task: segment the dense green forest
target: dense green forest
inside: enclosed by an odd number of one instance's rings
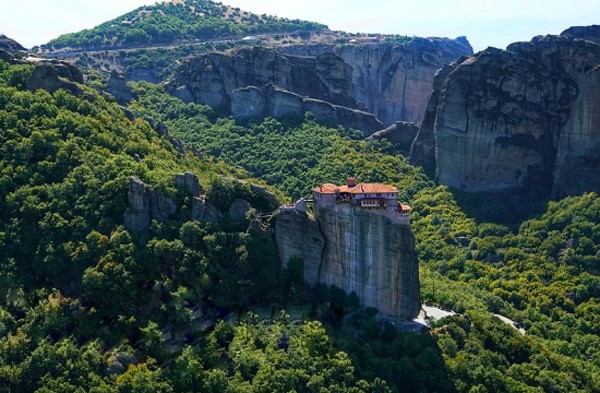
[[[63,34],[42,47],[49,49],[72,48],[91,49],[114,48],[122,47],[167,44],[179,41],[202,40],[259,33],[276,33],[320,30],[327,27],[318,23],[280,18],[264,15],[257,15],[208,0],[184,0],[163,2],[139,8],[110,21],[104,23],[92,29],[88,29],[75,33]]]
[[[304,195],[311,186],[323,181],[341,182],[349,175],[356,175],[361,181],[388,181],[398,186],[404,199],[413,205],[412,226],[418,241],[424,300],[450,308],[462,314],[436,323],[431,334],[440,349],[451,381],[457,391],[600,391],[600,320],[599,316],[600,277],[600,198],[595,194],[567,198],[557,202],[550,202],[542,215],[510,227],[475,220],[464,213],[451,192],[443,187],[435,187],[420,170],[409,166],[403,157],[393,154],[395,147],[386,143],[368,143],[355,139],[360,135],[351,131],[326,127],[309,118],[280,120],[273,119],[244,123],[217,117],[210,108],[192,104],[185,104],[162,94],[159,88],[144,83],[134,86],[139,99],[131,106],[135,111],[153,115],[166,121],[173,133],[205,153],[242,167],[293,197]],[[398,374],[398,363],[381,337],[363,337],[360,343],[369,342],[368,348],[349,339],[344,326],[334,329],[337,344],[355,359],[360,375],[367,378],[376,375],[391,383]],[[492,317],[491,313],[499,313],[518,321],[528,332],[522,336],[509,326]]]
[[[216,115],[210,108],[181,102],[164,94],[158,87],[143,83],[133,87],[138,98],[129,109],[165,121],[171,133],[197,148],[202,157],[179,151],[141,116],[131,120],[117,104],[88,88],[79,98],[59,89],[56,93],[23,91],[23,84],[34,66],[0,64],[0,391],[22,392],[194,392],[421,392],[600,392],[600,198],[593,193],[549,203],[543,214],[510,227],[478,221],[467,215],[449,190],[434,185],[419,168],[410,167],[390,143],[361,141],[359,132],[323,126],[310,117],[240,123]],[[198,177],[208,200],[225,211],[235,197],[250,195],[257,215],[266,205],[247,186],[220,177],[261,178],[291,199],[305,194],[312,185],[322,181],[341,182],[349,174],[362,180],[394,183],[413,207],[412,227],[418,242],[423,299],[458,312],[433,324],[431,330],[421,333],[400,332],[394,325],[376,322],[374,309],[361,308],[354,297],[334,287],[306,288],[296,273],[280,268],[275,245],[267,230],[247,230],[252,214],[243,223],[203,224],[190,220],[190,199],[176,187],[175,175],[189,170]],[[153,222],[148,232],[134,236],[122,226],[130,176],[137,177],[177,201],[178,212],[167,220]],[[493,316],[495,312],[514,319],[528,332],[525,336]]]

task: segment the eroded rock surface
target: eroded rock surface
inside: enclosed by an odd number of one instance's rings
[[[417,134],[419,129],[418,124],[410,122],[396,122],[395,124],[387,128],[374,133],[367,139],[376,140],[385,139],[399,148],[401,154],[408,156],[411,145]]]
[[[422,38],[416,37],[403,44],[381,43],[339,45],[341,46],[313,45],[282,48],[283,52],[303,56],[314,56],[332,51],[352,67],[352,80],[355,100],[386,125],[392,125],[397,121],[421,122],[425,110],[435,72],[445,64],[456,60],[462,56],[472,55],[473,51],[465,36],[454,39],[442,38]]]
[[[292,257],[301,258],[304,262],[304,279],[309,284],[322,283],[339,287],[348,293],[355,292],[363,305],[379,308],[381,312],[403,319],[412,319],[418,315],[420,308],[420,298],[418,268],[418,263],[414,245],[414,237],[409,225],[401,225],[382,214],[375,214],[366,210],[343,204],[338,204],[331,207],[319,209],[317,217],[296,211],[281,213],[278,218],[275,233],[281,262],[286,265]]]
[[[77,85],[84,83],[83,75],[79,69],[67,62],[62,61],[37,59],[33,61],[36,65],[31,76],[25,82],[25,90],[34,91],[41,89],[46,90],[52,93],[60,89],[66,90],[75,95],[81,95],[82,89]]]
[[[132,91],[127,82],[123,74],[113,70],[110,74],[107,84],[107,92],[114,96],[116,100],[119,104],[124,105],[128,103],[133,99],[133,95]]]
[[[425,109],[435,71],[445,63],[464,55],[472,54],[472,49],[465,37],[454,40],[442,38],[413,38],[405,44],[376,43],[367,45],[346,45],[342,46],[320,45],[274,49],[258,47],[238,49],[228,54],[216,53],[195,57],[184,62],[173,81],[166,87],[169,92],[185,101],[206,104],[239,117],[281,116],[298,115],[311,110],[317,119],[331,125],[355,128],[370,127],[375,129],[363,132],[369,134],[399,120],[420,121]],[[276,87],[267,91],[263,88],[269,84]],[[373,124],[381,122],[385,124],[376,128]]]
[[[492,48],[442,69],[438,74],[427,112],[411,151],[411,162],[435,168],[436,178],[441,183],[468,191],[498,191],[531,187],[541,187],[556,196],[600,190],[597,173],[600,153],[600,93],[598,81],[600,58],[600,45],[589,39],[585,40],[568,36],[546,36],[510,45],[506,51]],[[591,37],[597,34],[579,31],[577,35]]]

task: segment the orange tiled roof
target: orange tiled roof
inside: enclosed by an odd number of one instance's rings
[[[396,187],[395,187],[380,183],[360,183],[353,187],[349,187],[346,185],[342,186],[338,186],[331,183],[326,183],[313,189],[313,191],[325,194],[334,194],[338,189],[340,193],[361,194],[386,193],[397,193],[398,191]]]
[[[410,205],[404,204],[400,204],[400,207],[402,211],[411,211],[412,209]]]

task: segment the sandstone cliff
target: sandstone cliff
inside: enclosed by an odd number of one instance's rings
[[[410,122],[404,122],[400,121],[387,128],[374,133],[367,139],[372,140],[376,140],[385,139],[396,146],[401,154],[408,157],[411,145],[417,134],[419,129],[418,124]]]
[[[317,218],[302,212],[286,212],[278,216],[275,232],[280,259],[285,265],[293,256],[304,260],[304,279],[309,284],[322,283],[339,287],[348,293],[355,292],[363,305],[375,307],[381,312],[403,319],[412,319],[418,315],[420,308],[418,265],[414,244],[414,237],[409,226],[400,224],[385,216],[345,205],[340,204],[318,210]]]
[[[380,43],[337,45],[320,45],[296,46],[280,49],[285,53],[296,54],[302,56],[316,56],[323,53],[332,52],[339,56],[352,67],[352,79],[355,99],[365,107],[386,125],[391,125],[400,120],[414,122],[420,122],[423,117],[435,72],[445,64],[456,60],[462,56],[471,55],[474,51],[465,37],[459,37],[455,39],[441,38],[424,38],[414,37],[404,44]]]
[[[427,112],[411,150],[411,162],[435,169],[437,180],[441,183],[469,191],[497,191],[537,186],[556,196],[600,189],[600,182],[595,174],[600,160],[600,93],[598,81],[600,58],[600,45],[594,42],[595,32],[577,30],[577,35],[586,36],[587,40],[566,36],[536,37],[529,42],[516,43],[509,46],[506,51],[491,48],[442,69],[438,74]]]
[[[353,88],[351,79],[352,69],[341,58],[330,53],[311,58],[287,56],[274,49],[257,47],[239,49],[228,54],[215,52],[186,60],[177,73],[173,82],[168,85],[168,90],[185,101],[192,101],[228,110],[231,104],[231,93],[240,87],[255,86],[260,87],[270,83],[299,95],[323,100],[342,106],[357,108],[357,104],[353,97]]]
[[[435,71],[445,63],[464,55],[472,54],[472,49],[464,36],[455,40],[436,38],[414,38],[403,44],[379,43],[337,46],[331,45],[318,45],[283,47],[276,49],[256,47],[239,49],[229,53],[213,53],[192,58],[185,61],[167,87],[168,91],[185,101],[207,104],[241,117],[258,116],[278,116],[279,111],[272,108],[282,102],[285,114],[301,114],[307,111],[318,112],[317,119],[329,124],[361,129],[365,124],[374,131],[382,129],[398,120],[420,121],[426,105]],[[274,85],[278,89],[269,91],[286,91],[298,97],[265,94],[264,85]],[[366,112],[371,114],[372,119],[367,119]],[[255,91],[248,91],[249,87],[256,87]],[[269,108],[269,99],[274,103]]]

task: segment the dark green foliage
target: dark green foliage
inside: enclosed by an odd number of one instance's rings
[[[142,7],[91,29],[63,35],[43,46],[50,49],[71,48],[96,49],[165,44],[181,41],[201,40],[260,33],[276,33],[320,30],[326,27],[318,23],[280,18],[264,15],[257,15],[243,12],[209,0],[187,0],[183,2],[162,2]]]
[[[513,223],[523,215],[522,211],[510,211],[508,204],[496,199],[489,205],[479,196],[459,196],[460,203],[474,207],[468,211],[484,222],[478,223],[463,211],[454,196],[443,187],[433,187],[420,171],[407,165],[402,157],[388,156],[389,147],[385,143],[373,144],[352,140],[353,132],[321,126],[309,117],[300,122],[274,120],[242,124],[229,119],[216,119],[208,109],[194,104],[186,105],[146,84],[137,85],[139,100],[134,109],[167,121],[173,132],[205,153],[242,167],[295,197],[306,194],[313,185],[326,181],[342,182],[347,175],[356,175],[361,181],[382,181],[396,184],[413,208],[411,221],[418,243],[423,299],[468,315],[443,322],[433,331],[451,382],[447,384],[441,376],[430,381],[426,375],[415,378],[423,368],[439,370],[434,348],[421,343],[403,356],[387,353],[394,334],[384,333],[389,340],[383,343],[373,322],[365,322],[364,333],[358,338],[343,322],[350,308],[345,294],[336,288],[317,288],[314,293],[329,306],[321,311],[321,317],[336,327],[337,344],[353,358],[359,375],[369,380],[376,376],[384,379],[394,388],[420,382],[423,389],[439,391],[456,389],[461,392],[478,391],[598,391],[600,364],[596,361],[600,352],[598,306],[599,270],[600,199],[594,193],[549,203],[545,213],[512,229],[484,219]],[[519,322],[529,333],[524,338],[513,328],[491,317],[490,313],[501,313]],[[416,352],[423,353],[423,360],[410,357]],[[291,275],[298,267],[292,263]]]
[[[212,109],[194,104],[186,105],[146,83],[135,86],[140,99],[132,106],[135,111],[166,121],[173,132],[203,152],[204,160],[177,152],[143,120],[127,121],[120,108],[99,96],[79,99],[63,91],[29,93],[20,90],[32,67],[0,65],[0,388],[12,391],[67,392],[311,391],[368,392],[411,391],[468,392],[599,392],[600,380],[600,278],[600,198],[594,193],[549,203],[546,212],[511,229],[496,223],[478,223],[467,215],[446,188],[434,186],[419,169],[408,166],[404,158],[389,155],[389,144],[357,141],[355,132],[322,126],[309,117],[292,121],[267,120],[245,124],[218,118]],[[460,313],[435,323],[430,334],[401,333],[390,323],[376,321],[374,309],[359,309],[357,296],[335,288],[302,286],[302,260],[289,260],[288,269],[280,269],[275,245],[268,233],[246,232],[247,222],[213,226],[190,221],[191,199],[175,189],[174,175],[188,170],[197,174],[209,200],[224,212],[235,198],[249,200],[257,211],[267,211],[268,203],[245,184],[220,178],[246,175],[261,177],[290,196],[300,196],[321,181],[342,182],[347,175],[357,175],[361,181],[382,181],[396,184],[414,209],[411,217],[421,264],[422,298]],[[152,223],[149,232],[134,237],[122,227],[130,175],[137,176],[177,202],[179,210],[170,220]],[[527,331],[525,337],[490,314],[499,313],[518,321]],[[319,317],[324,323],[294,320],[278,310],[288,307],[291,314]],[[235,170],[212,156],[242,167]],[[264,309],[262,319],[248,310]]]

